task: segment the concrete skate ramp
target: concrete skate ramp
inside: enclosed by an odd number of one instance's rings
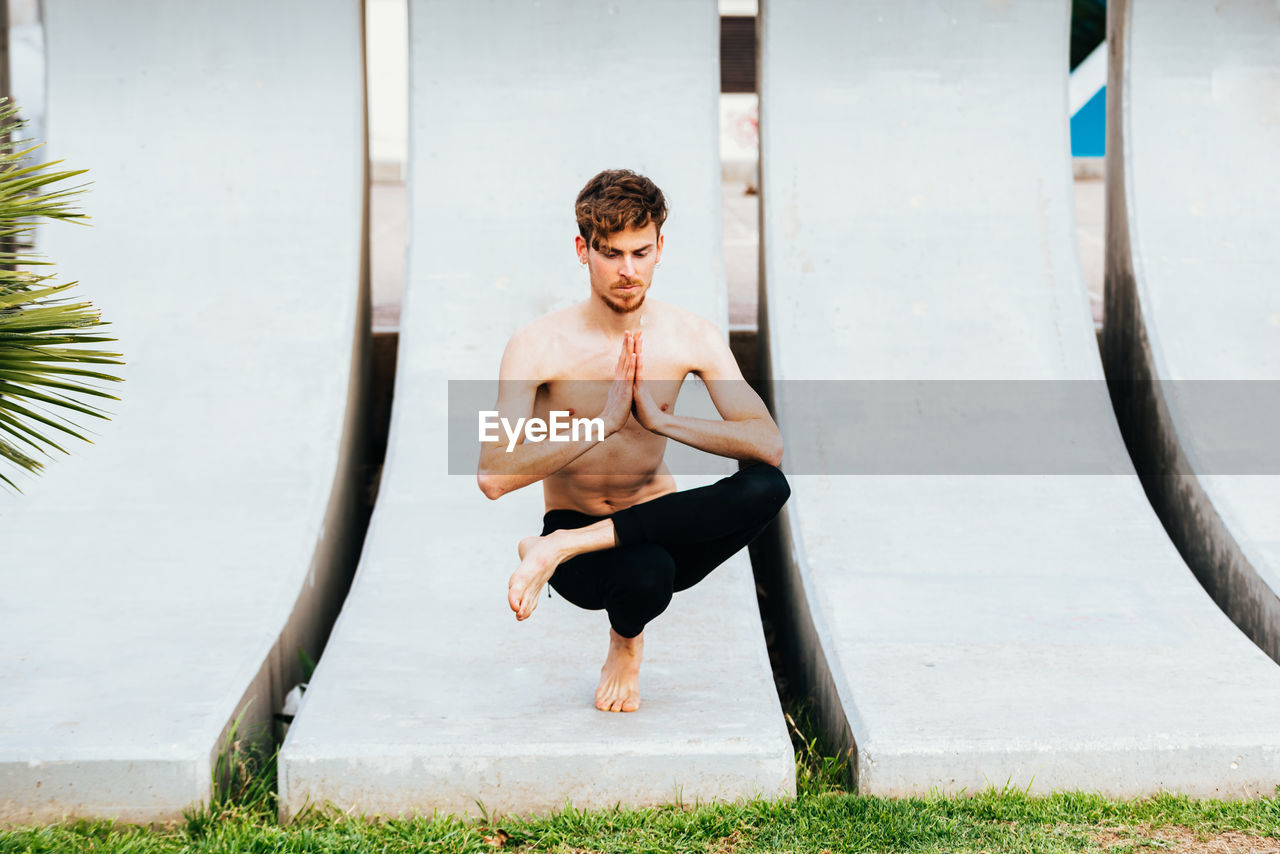
[[[761,99],[765,336],[774,401],[785,437],[793,495],[782,520],[785,567],[780,588],[796,624],[791,653],[803,689],[815,696],[828,738],[855,747],[858,791],[892,796],[1008,785],[1039,791],[1076,788],[1129,796],[1165,788],[1203,795],[1271,794],[1280,773],[1280,671],[1225,618],[1196,582],[1165,535],[1127,461],[1107,396],[1073,238],[1065,81],[1069,3],[951,4],[884,2],[843,5],[773,0],[763,8]],[[977,395],[1019,380],[1062,385],[1096,452],[1092,466],[1075,475],[1027,468],[1000,474],[865,473],[837,466],[843,446],[878,441],[861,423],[811,417],[806,380],[851,382],[965,381]]]
[[[663,2],[514,4],[461,0],[411,4],[410,254],[389,447],[378,502],[355,583],[280,757],[281,814],[287,819],[310,801],[379,814],[452,811],[546,812],[571,803],[579,807],[789,795],[794,791],[793,757],[767,661],[749,563],[742,553],[677,598],[648,628],[638,713],[599,713],[592,700],[607,645],[607,618],[544,595],[532,619],[518,624],[505,601],[519,538],[541,531],[542,490],[535,484],[490,503],[476,487],[474,444],[458,474],[449,475],[445,418],[458,413],[474,437],[477,412],[448,413],[450,381],[496,381],[503,345],[514,330],[550,310],[585,298],[589,284],[574,252],[574,198],[589,178],[602,168],[628,167],[649,175],[664,190],[670,207],[664,256],[650,293],[725,324],[727,309],[720,245],[715,3]],[[682,489],[715,479],[678,476]],[[698,390],[689,382],[680,406]]]
[[[1191,2],[1113,2],[1109,133],[1105,359],[1122,425],[1149,496],[1181,552],[1212,597],[1265,652],[1280,661],[1280,468],[1275,464],[1280,372],[1280,252],[1275,239],[1280,222],[1280,8],[1269,2],[1204,5]]]
[[[368,327],[362,246],[364,175],[360,3],[347,1],[205,4],[62,0],[47,5],[50,154],[91,170],[92,190],[82,201],[93,227],[49,226],[40,246],[100,309],[126,361],[109,422],[77,417],[96,442],[72,444],[39,478],[23,479],[23,495],[0,494],[4,533],[0,587],[0,821],[28,823],[78,816],[117,816],[132,821],[172,820],[210,795],[211,768],[228,726],[247,703],[241,734],[268,720],[297,676],[299,645],[317,655],[354,557],[349,533]]]

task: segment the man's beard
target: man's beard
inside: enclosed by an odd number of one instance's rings
[[[627,314],[632,313],[641,308],[647,295],[647,288],[641,291],[639,299],[632,305],[621,305],[615,302],[612,296],[612,288],[615,287],[611,285],[609,294],[604,297],[604,303],[613,311],[618,314]],[[642,283],[637,280],[637,284],[644,284]]]

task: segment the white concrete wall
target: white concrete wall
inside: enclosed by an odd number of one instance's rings
[[[47,6],[50,155],[89,170],[91,190],[81,201],[93,227],[50,226],[41,245],[79,295],[98,305],[125,360],[109,423],[80,417],[94,444],[70,442],[70,456],[51,460],[43,476],[22,481],[23,495],[0,494],[5,554],[0,573],[0,822],[47,822],[69,815],[152,821],[172,820],[209,797],[211,768],[231,720],[248,704],[242,734],[267,721],[298,674],[297,647],[318,652],[350,552],[368,339],[364,245],[365,160],[359,2],[165,4],[60,0]]]
[[[1166,789],[1225,797],[1271,793],[1280,771],[1280,670],[1236,629],[1202,590],[1171,544],[1129,468],[1107,395],[1073,237],[1066,103],[1067,0],[947,6],[898,0],[849,4],[772,0],[764,4],[761,93],[763,331],[774,402],[792,462],[808,447],[808,469],[786,465],[794,493],[784,513],[784,594],[790,600],[805,689],[819,700],[828,739],[856,748],[855,783],[859,791],[894,796],[1014,785],[1035,792],[1077,788],[1125,797]],[[870,418],[847,424],[812,410],[796,380],[838,381],[1027,381],[1074,384],[1089,445],[1121,468],[1068,474],[868,474],[835,469],[844,449],[874,440]]]
[[[1261,648],[1280,661],[1280,477],[1277,473],[1274,425],[1280,416],[1280,290],[1276,273],[1280,260],[1274,237],[1280,225],[1280,12],[1272,2],[1247,2],[1218,8],[1183,2],[1115,1],[1109,11],[1113,56],[1108,94],[1108,220],[1106,357],[1109,377],[1127,391],[1118,409],[1149,493],[1182,553],[1219,604]],[[1213,397],[1237,399],[1235,406],[1205,406]]]
[[[715,4],[668,2],[511,4],[470,0],[421,0],[411,6],[410,255],[390,440],[382,486],[357,579],[280,757],[281,815],[287,820],[309,801],[380,815],[443,811],[547,812],[571,802],[580,808],[794,794],[794,759],[769,669],[747,557],[742,553],[676,600],[647,630],[641,710],[630,714],[599,713],[591,701],[607,645],[607,617],[546,596],[531,620],[517,624],[506,603],[506,582],[517,563],[517,540],[541,530],[542,496],[536,485],[489,503],[476,487],[472,457],[462,472],[450,472],[447,459],[450,380],[495,380],[508,335],[548,310],[584,298],[590,288],[574,252],[574,198],[599,169],[625,166],[649,175],[664,189],[670,208],[663,262],[650,296],[676,302],[726,325],[726,299],[720,245]],[[603,76],[631,43],[644,46],[642,75]],[[681,487],[707,480],[682,476]]]

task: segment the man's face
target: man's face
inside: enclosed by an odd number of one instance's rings
[[[576,239],[579,258],[588,268],[592,292],[616,313],[624,314],[636,311],[642,306],[653,276],[654,269],[661,256],[663,240],[653,222],[640,229],[630,228],[611,234],[603,242],[599,250],[592,248],[580,235]]]

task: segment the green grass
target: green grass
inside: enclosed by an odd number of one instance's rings
[[[991,789],[968,796],[926,796],[896,799],[848,794],[842,790],[845,768],[802,734],[808,717],[794,709],[789,717],[797,758],[798,797],[794,800],[583,811],[567,806],[553,815],[529,819],[490,816],[472,821],[446,815],[408,820],[367,819],[313,809],[285,828],[276,823],[275,758],[244,747],[233,728],[219,764],[220,785],[213,803],[171,827],[147,828],[97,820],[0,831],[0,853],[89,852],[96,854],[202,854],[320,852],[376,854],[431,852],[733,852],[1058,852],[1105,851],[1115,854],[1175,850],[1163,830],[1180,829],[1183,844],[1231,831],[1267,838],[1264,850],[1280,849],[1280,786],[1274,797],[1242,801],[1201,800],[1172,794],[1121,801],[1079,791],[1035,797],[1017,789]]]
[[[938,852],[1107,852],[1113,854],[1166,851],[1280,851],[1280,785],[1272,797],[1238,801],[1198,799],[1171,794],[1122,801],[1079,791],[1037,797],[1011,787],[948,796],[940,793],[897,799],[847,793],[847,762],[811,736],[813,721],[803,703],[783,697],[796,758],[797,796],[794,800],[702,805],[685,804],[646,809],[578,810],[569,805],[551,815],[533,818],[488,815],[475,821],[444,815],[401,820],[346,815],[335,809],[310,809],[287,827],[277,823],[276,758],[264,733],[240,733],[239,721],[231,728],[216,765],[213,802],[170,826],[148,828],[107,821],[87,821],[0,830],[0,854],[86,852],[97,854],[302,854],[417,854],[421,852],[717,852],[723,854],[758,852]],[[1253,840],[1217,836],[1226,833],[1247,834]]]
[[[1182,827],[1204,837],[1230,830],[1274,838],[1267,845],[1280,845],[1280,800],[1212,801],[1169,795],[1122,801],[1076,792],[1033,798],[1021,792],[992,790],[969,797],[927,797],[892,799],[827,792],[808,794],[793,801],[636,810],[581,811],[569,808],[543,818],[463,821],[452,817],[367,821],[335,813],[313,814],[287,827],[278,826],[269,812],[240,811],[195,815],[175,827],[153,830],[107,822],[90,822],[0,831],[0,851],[5,852],[268,852],[457,852],[522,851],[683,852],[706,851],[879,852],[963,852],[976,851],[1047,852],[1163,850],[1171,847],[1155,838],[1159,827]],[[1094,840],[1098,830],[1117,829],[1121,838],[1109,837],[1104,849]]]

